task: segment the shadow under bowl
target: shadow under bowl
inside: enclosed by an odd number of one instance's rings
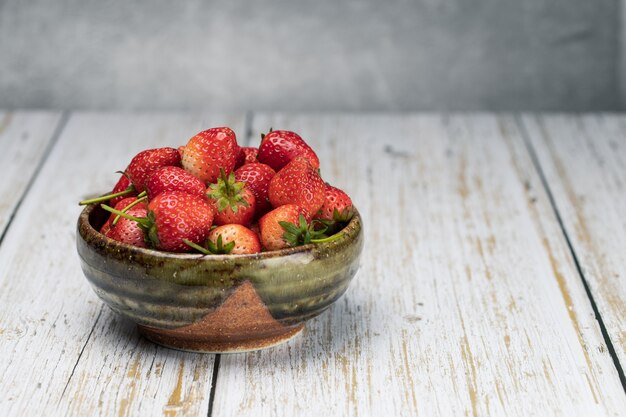
[[[143,335],[154,342],[174,349],[218,353],[249,351],[273,346],[289,339],[301,331],[306,321],[320,314],[343,295],[358,269],[363,240],[361,217],[357,212],[345,228],[341,237],[334,241],[248,255],[222,255],[178,254],[140,248],[115,241],[97,232],[110,214],[97,205],[90,205],[83,210],[78,220],[77,231],[77,247],[82,269],[95,292],[112,310],[135,322]]]

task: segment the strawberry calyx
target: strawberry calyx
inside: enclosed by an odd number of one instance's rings
[[[245,182],[236,181],[234,172],[232,172],[227,176],[223,168],[220,168],[220,176],[215,184],[210,185],[207,195],[211,199],[215,200],[217,209],[221,214],[228,206],[235,214],[238,212],[239,206],[249,207],[249,204],[241,191],[243,190],[246,185]]]
[[[183,242],[192,248],[203,254],[207,255],[220,254],[229,254],[234,248],[237,242],[231,241],[225,245],[223,244],[222,235],[220,234],[214,244],[211,240],[207,240],[208,249],[205,247],[183,238]]]
[[[210,240],[207,241],[209,251],[213,254],[228,254],[232,251],[236,244],[234,240],[224,245],[221,233],[217,238],[215,244]]]
[[[318,225],[326,228],[326,234],[332,235],[343,229],[350,221],[354,215],[354,208],[351,206],[340,211],[336,208],[333,209],[333,219],[315,219]]]
[[[138,217],[130,215],[129,214],[119,210],[117,210],[105,204],[101,204],[101,207],[105,210],[117,215],[128,219],[137,222],[139,226],[144,232],[146,236],[146,242],[149,246],[154,247],[158,247],[160,242],[158,236],[156,225],[156,218],[154,212],[150,210],[147,211],[147,217]]]
[[[354,215],[354,210],[352,206],[345,208],[340,212],[337,208],[333,208],[333,220],[336,222],[346,223],[350,221]]]
[[[298,246],[310,243],[324,243],[333,241],[340,238],[344,233],[338,233],[328,236],[326,233],[328,229],[323,223],[315,220],[309,224],[301,213],[298,219],[298,225],[284,221],[279,221],[278,224],[286,231],[282,236],[284,240],[290,244],[290,246]]]
[[[147,233],[146,233],[149,243],[154,247],[160,247],[160,242],[157,231],[156,224],[156,216],[152,210],[147,210]]]

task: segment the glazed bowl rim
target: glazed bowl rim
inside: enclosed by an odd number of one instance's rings
[[[80,213],[78,221],[78,234],[82,240],[86,242],[88,246],[91,246],[90,240],[104,242],[106,246],[112,249],[118,248],[136,254],[164,259],[195,260],[203,259],[209,261],[224,262],[222,261],[236,259],[243,260],[247,259],[252,260],[260,260],[273,258],[301,253],[305,253],[315,249],[322,251],[328,249],[338,244],[355,240],[362,231],[362,222],[358,210],[354,206],[354,214],[352,218],[345,227],[338,232],[344,235],[330,242],[314,243],[270,251],[262,252],[251,254],[215,254],[209,255],[198,253],[179,253],[160,251],[155,249],[143,248],[120,242],[110,238],[104,235],[94,228],[89,219],[91,213],[95,210],[99,208],[99,204],[89,204]]]

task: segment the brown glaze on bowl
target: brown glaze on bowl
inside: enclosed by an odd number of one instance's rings
[[[177,349],[206,352],[234,352],[258,349],[279,344],[300,332],[305,321],[320,314],[341,296],[356,273],[363,244],[362,224],[358,211],[343,231],[343,235],[335,241],[249,255],[222,255],[176,254],[134,247],[109,239],[97,231],[108,217],[108,213],[96,205],[85,207],[78,220],[77,247],[83,271],[98,296],[115,311],[137,323],[142,334],[154,342]]]

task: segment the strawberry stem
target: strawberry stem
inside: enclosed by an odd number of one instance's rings
[[[183,242],[192,248],[195,249],[203,254],[207,255],[211,255],[212,254],[210,251],[203,247],[193,242],[186,239],[183,239]]]
[[[146,229],[150,228],[151,224],[151,222],[147,219],[149,218],[142,218],[136,217],[115,209],[105,204],[101,204],[101,207],[105,210],[118,215],[127,219],[135,221],[146,228]]]
[[[341,233],[338,233],[329,237],[318,239],[311,239],[310,242],[313,243],[326,243],[334,241],[342,237],[343,236],[343,232],[339,232]]]
[[[232,191],[227,177],[223,168],[221,166],[220,169],[220,178],[222,179],[224,186],[224,192],[226,196],[231,196],[233,195],[233,191]]]
[[[144,197],[139,198],[131,203],[127,206],[122,209],[121,211],[125,213],[131,208],[142,202],[143,202],[147,200],[147,196],[142,196]],[[115,226],[119,220],[121,216],[117,215],[114,219],[112,223],[113,226]]]
[[[127,189],[120,192],[107,195],[91,199],[85,200],[79,202],[79,205],[85,205],[97,203],[107,201],[117,197],[124,196],[132,193],[135,192],[135,188],[131,185]]]

